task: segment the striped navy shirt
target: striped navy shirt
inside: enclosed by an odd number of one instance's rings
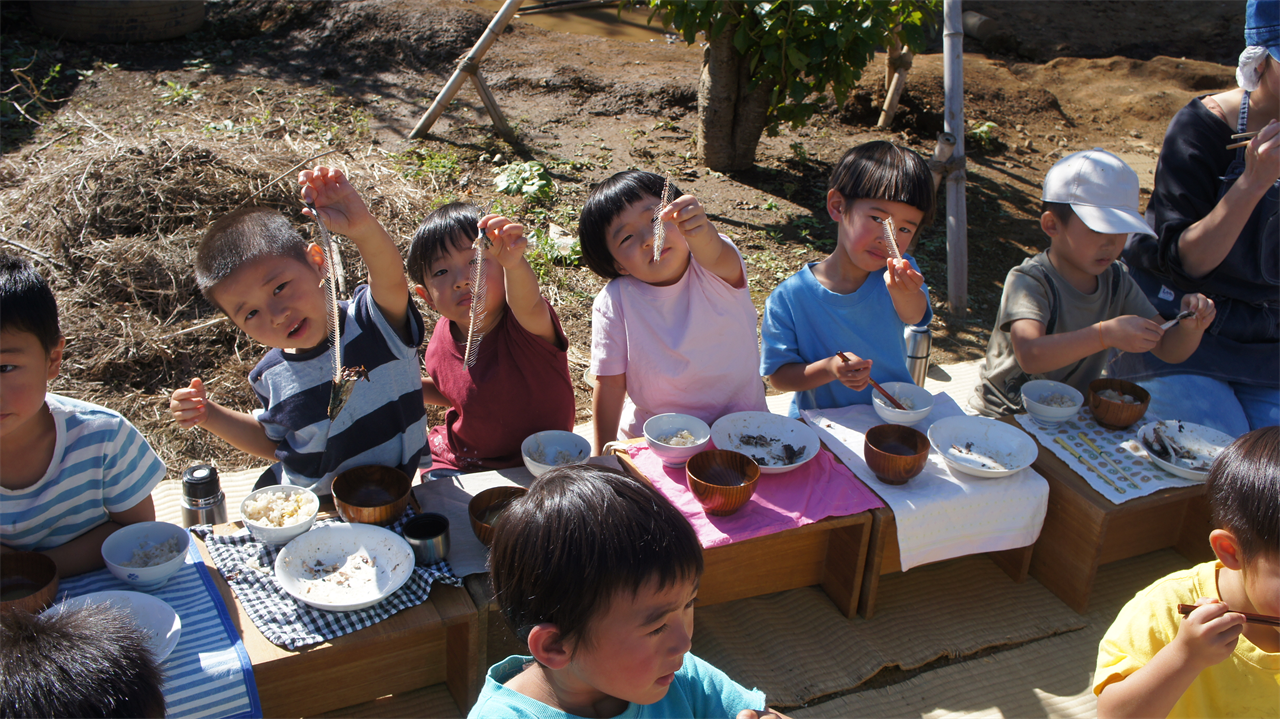
[[[0,542],[15,550],[43,550],[60,546],[108,521],[109,514],[128,510],[146,498],[166,474],[166,467],[139,432],[120,414],[101,406],[47,392],[45,401],[54,419],[57,435],[54,453],[46,474],[31,487],[15,490],[0,488]]]
[[[416,473],[426,440],[426,418],[421,391],[421,372],[416,350],[424,335],[423,319],[410,301],[410,343],[403,342],[378,309],[366,284],[359,286],[350,302],[342,303],[342,356],[344,367],[363,367],[369,372],[369,381],[357,380],[346,406],[331,424],[328,415],[333,372],[329,343],[300,353],[286,353],[277,348],[270,350],[249,375],[250,382],[264,409],[256,415],[269,438],[278,443],[275,470],[282,483],[308,487],[320,494],[329,494],[333,476],[350,467],[369,465],[393,466],[411,476]]]

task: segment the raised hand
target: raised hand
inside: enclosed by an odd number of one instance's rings
[[[525,230],[524,226],[514,222],[504,216],[496,215],[487,215],[478,222],[479,229],[491,243],[487,251],[492,258],[505,268],[509,268],[517,264],[527,251],[528,241],[524,234]]]
[[[319,212],[321,219],[330,231],[350,236],[373,218],[363,200],[340,169],[321,166],[311,170],[304,170],[299,173],[302,200],[314,205]],[[304,214],[313,214],[309,208],[303,210]]]
[[[184,429],[189,429],[203,423],[208,417],[207,394],[201,379],[196,378],[191,381],[189,387],[176,390],[171,397],[169,408],[176,422]]]

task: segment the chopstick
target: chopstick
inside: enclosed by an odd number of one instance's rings
[[[1121,494],[1125,494],[1126,490],[1117,484],[1109,477],[1088,461],[1061,436],[1054,437],[1054,440],[1069,452],[1078,460],[1100,477],[1117,492]]]
[[[888,392],[874,380],[868,377],[870,384],[884,396],[888,402],[892,404],[897,409],[903,411],[909,411],[906,407],[899,402],[893,395]],[[844,363],[848,364],[852,361],[842,352],[838,350],[837,354]]]
[[[1253,132],[1238,133],[1231,136],[1232,140],[1241,139],[1242,141],[1227,145],[1225,149],[1236,149],[1248,145],[1253,137],[1255,137],[1262,131],[1251,131]]]
[[[1133,478],[1124,471],[1119,465],[1104,454],[1102,449],[1097,445],[1082,431],[1076,435],[1090,447],[1091,447],[1101,460],[1107,462],[1119,472],[1129,483],[1135,489],[1139,489],[1139,485],[1135,482]]]
[[[1276,617],[1272,616],[1229,610],[1230,612],[1242,615],[1247,623],[1253,623],[1267,626],[1280,627],[1280,617]],[[1198,608],[1198,605],[1178,604],[1177,608],[1180,614],[1184,617],[1188,616],[1191,612]]]

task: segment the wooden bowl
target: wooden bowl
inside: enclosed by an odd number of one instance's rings
[[[1140,386],[1132,382],[1117,379],[1103,378],[1090,383],[1086,401],[1098,424],[1103,427],[1113,430],[1123,430],[1138,422],[1146,412],[1150,401],[1150,394]],[[1099,393],[1109,389],[1139,400],[1139,404],[1129,404],[1099,397]]]
[[[736,512],[749,501],[752,496],[761,473],[758,464],[745,454],[727,450],[708,450],[696,454],[687,461],[686,474],[690,490],[707,513],[714,516],[727,516]]]
[[[468,506],[468,513],[472,529],[476,536],[486,547],[490,547],[495,536],[494,525],[513,500],[527,493],[527,488],[516,486],[500,486],[483,490],[471,499]]]
[[[38,613],[51,604],[56,594],[59,583],[56,564],[52,559],[38,552],[28,551],[5,553],[0,568],[0,611],[22,610],[32,613]]]
[[[865,435],[864,456],[869,467],[879,480],[889,485],[902,485],[920,473],[926,464],[930,448],[928,437],[923,433],[911,427],[892,424],[883,424],[871,428]]]
[[[365,523],[388,527],[401,517],[407,505],[411,484],[409,477],[393,467],[371,465],[352,468],[339,473],[333,480],[332,489],[334,504],[340,516],[348,523]]]

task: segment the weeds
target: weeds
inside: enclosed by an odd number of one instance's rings
[[[542,164],[535,161],[521,163],[511,163],[495,170],[496,176],[494,182],[495,187],[499,192],[509,195],[522,195],[526,198],[549,198],[552,190],[552,179]]]
[[[161,92],[160,97],[163,104],[168,105],[185,105],[199,99],[202,96],[192,88],[184,83],[169,81],[165,81],[167,89]]]

